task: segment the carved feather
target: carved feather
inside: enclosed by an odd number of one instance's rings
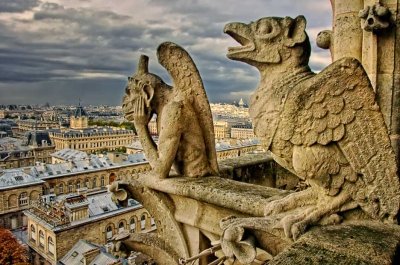
[[[358,178],[358,189],[363,189],[364,196],[358,198],[361,207],[373,217],[382,219],[395,217],[400,203],[399,183],[394,152],[392,148],[383,116],[375,100],[375,94],[366,73],[361,65],[357,60],[350,58],[344,58],[334,63],[313,78],[308,84],[297,87],[289,95],[280,121],[297,124],[294,128],[289,126],[286,128],[293,131],[282,134],[287,138],[291,135],[290,141],[301,148],[301,152],[294,150],[293,159],[299,159],[294,165],[303,174],[321,166],[327,163],[329,167],[335,166],[340,157],[345,158],[352,169],[350,170],[345,163],[341,166],[340,173],[336,175],[326,169],[332,178],[330,185],[330,194],[337,193],[344,186],[344,179],[354,183]],[[304,162],[309,159],[314,159],[314,164],[307,167]],[[307,147],[314,151],[312,157],[305,151]],[[331,145],[338,145],[338,149],[332,149]],[[285,124],[281,124],[279,128],[285,128]],[[321,149],[323,145],[327,149]]]
[[[202,133],[205,140],[206,152],[210,166],[213,172],[212,173],[216,175],[218,174],[218,168],[215,145],[214,129],[212,120],[212,116],[210,107],[200,74],[197,69],[195,64],[189,54],[183,48],[172,42],[165,42],[160,44],[157,50],[158,62],[168,71],[172,78],[173,82],[174,96],[176,101],[187,101],[193,106],[202,129]]]

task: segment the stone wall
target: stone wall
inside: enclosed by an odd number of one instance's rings
[[[150,214],[143,207],[139,207],[126,212],[118,212],[113,215],[72,226],[58,229],[53,229],[49,226],[45,225],[37,219],[29,216],[28,221],[28,230],[29,246],[36,252],[52,264],[56,264],[55,262],[60,259],[81,239],[89,241],[92,243],[103,245],[110,241],[107,238],[107,228],[111,226],[112,234],[113,236],[117,234],[122,227],[131,232],[138,232],[145,233],[155,230],[156,228],[153,224]],[[53,256],[49,251],[49,244],[48,239],[50,236],[53,240],[56,251]],[[38,238],[40,231],[43,231],[45,240],[44,247],[40,247],[40,243]],[[32,241],[32,225],[35,229],[37,238]],[[131,220],[135,220],[135,230],[131,229]],[[144,217],[144,229],[142,229],[141,219]]]
[[[26,221],[22,212],[30,207],[30,202],[38,199],[42,191],[42,185],[31,185],[33,186],[0,191],[0,226],[9,229],[13,229],[21,227],[26,225]],[[24,192],[26,196],[24,200]]]

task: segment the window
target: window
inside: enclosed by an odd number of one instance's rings
[[[92,188],[96,188],[97,184],[97,180],[95,177],[92,181]]]
[[[73,191],[73,184],[70,182],[68,185],[68,193],[72,193]]]
[[[106,228],[106,239],[109,240],[111,239],[113,235],[112,228],[113,227],[109,226]]]
[[[19,196],[19,206],[23,206],[28,205],[28,197],[27,192],[22,192]]]
[[[59,192],[58,190],[59,194],[63,194],[64,192],[64,186],[61,182],[61,184],[59,184]]]
[[[81,185],[80,181],[77,181],[76,185],[76,189],[80,189],[80,185]]]
[[[89,180],[90,179],[86,179],[85,182],[84,186],[86,187],[84,188],[89,188],[90,185]]]
[[[135,232],[136,228],[136,222],[134,218],[133,217],[130,221],[130,231],[131,233]]]
[[[119,228],[118,232],[120,233],[124,231],[124,223],[121,221],[119,224],[118,228]]]
[[[44,248],[45,244],[45,240],[43,231],[41,229],[39,232],[39,246],[43,248]]]
[[[105,179],[103,175],[101,178],[101,187],[104,187],[105,185]]]
[[[141,217],[141,230],[145,230],[146,218],[145,214],[144,216],[143,214]]]
[[[53,239],[50,237],[48,237],[48,252],[53,255],[54,255],[54,246]]]
[[[31,237],[30,235],[31,240],[36,242],[36,230],[34,226],[35,225],[32,225],[30,226],[31,230]]]
[[[24,180],[23,176],[16,176],[13,178],[17,181],[23,181]]]

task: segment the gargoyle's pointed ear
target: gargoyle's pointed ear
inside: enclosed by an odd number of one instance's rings
[[[287,17],[284,19],[284,23],[286,28],[285,31],[285,35],[286,39],[284,43],[286,47],[292,47],[305,41],[307,37],[305,30],[306,26],[306,20],[304,16],[300,15],[294,19]]]

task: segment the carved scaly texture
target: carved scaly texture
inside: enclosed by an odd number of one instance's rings
[[[318,180],[327,189],[331,195],[337,194],[341,188],[346,189],[367,213],[376,218],[385,219],[388,215],[392,218],[397,215],[400,203],[399,186],[395,157],[384,121],[383,116],[375,100],[375,95],[366,73],[358,61],[354,59],[345,58],[336,62],[317,75],[310,86],[306,84],[299,86],[290,93],[284,110],[282,114],[280,127],[283,132],[279,133],[280,140],[290,141],[295,147],[293,153],[293,160],[298,164],[297,168],[305,178],[327,178]],[[356,188],[346,188],[344,179],[355,184]]]

